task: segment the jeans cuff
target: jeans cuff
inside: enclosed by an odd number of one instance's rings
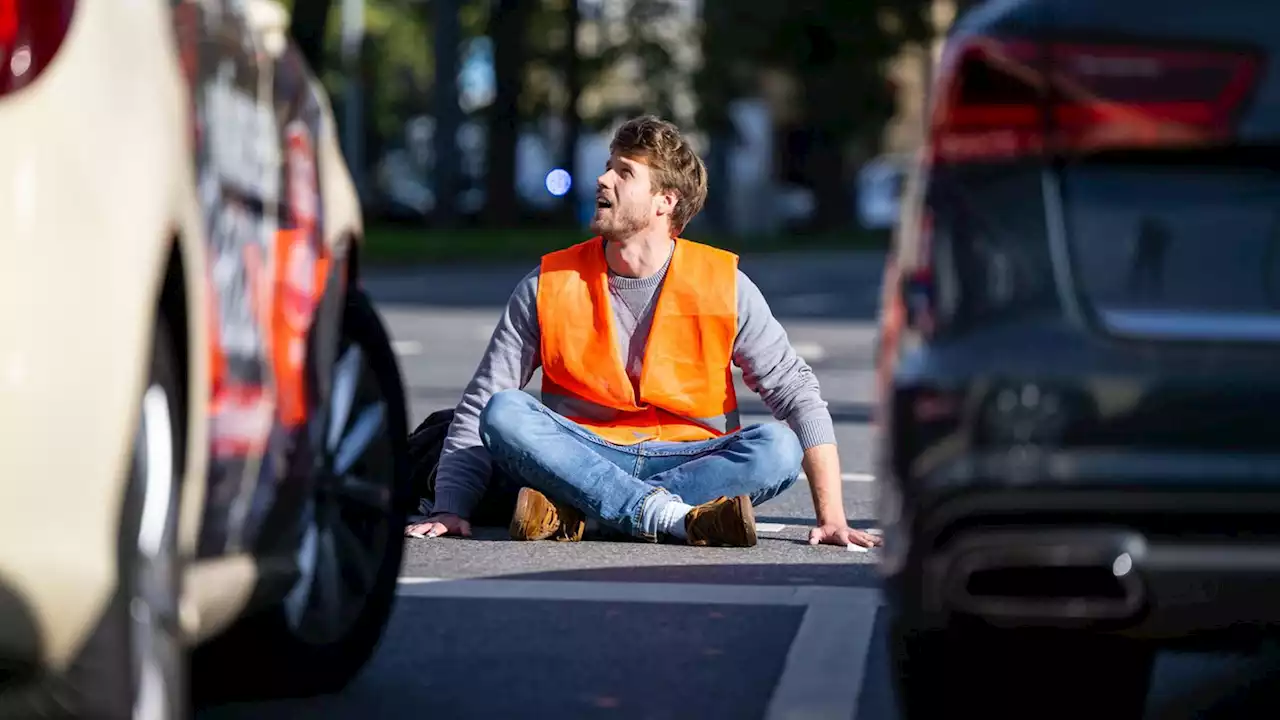
[[[667,493],[666,489],[659,487],[654,487],[651,491],[647,493],[638,505],[636,510],[631,519],[633,524],[632,534],[635,536],[648,542],[657,543],[659,538],[657,533],[649,533],[645,531],[643,521],[644,512],[648,504],[649,500],[659,493]]]

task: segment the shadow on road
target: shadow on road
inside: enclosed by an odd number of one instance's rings
[[[617,567],[565,570],[531,573],[514,573],[495,576],[488,579],[503,580],[540,580],[588,582],[700,584],[724,585],[853,587],[878,588],[881,583],[873,565],[849,563],[827,564],[807,564],[664,565],[639,567]]]
[[[877,585],[872,567],[854,564],[796,565],[721,565],[586,569],[496,576],[485,580],[511,581],[512,594],[495,593],[491,582],[487,594],[425,597],[402,595],[375,657],[345,692],[330,696],[205,707],[196,716],[202,720],[262,720],[291,717],[319,720],[433,718],[760,718],[777,684],[806,608],[801,605],[725,602],[685,596],[690,584],[762,585],[760,592],[777,592],[777,586]],[[1224,663],[1193,656],[1163,656],[1158,665],[1146,719],[1163,720],[1277,717],[1280,706],[1280,670],[1274,652]],[[874,613],[855,720],[892,720],[895,716],[883,612],[866,605],[849,611]],[[611,584],[609,597],[558,599],[522,597],[522,582]],[[618,601],[617,583],[671,583],[671,601]]]
[[[345,692],[332,696],[251,703],[231,703],[200,709],[200,720],[249,720],[290,717],[320,720],[392,718],[744,718],[761,716],[772,694],[805,611],[804,605],[694,601],[682,597],[682,584],[828,585],[847,585],[852,574],[860,585],[875,584],[867,568],[852,564],[792,566],[775,565],[678,566],[599,569],[504,575],[486,580],[610,583],[672,583],[671,601],[632,602],[593,598],[562,600],[515,597],[421,597],[402,595],[375,658]]]

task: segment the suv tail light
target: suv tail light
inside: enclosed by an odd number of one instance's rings
[[[1079,153],[1106,149],[1193,146],[1229,141],[1237,114],[1255,86],[1262,58],[1253,52],[1168,49],[1136,46],[973,38],[949,48],[942,62],[930,124],[930,159],[941,162],[983,161],[1033,155]]]
[[[0,96],[11,94],[32,83],[50,64],[63,43],[69,29],[76,4],[75,0],[0,0]]]

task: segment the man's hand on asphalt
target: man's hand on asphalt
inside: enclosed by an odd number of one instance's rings
[[[881,545],[882,539],[875,535],[841,525],[824,525],[813,528],[810,532],[809,539],[810,545],[826,544],[840,546],[854,545],[866,548],[875,547]]]
[[[405,530],[405,536],[432,538],[447,535],[455,535],[463,537],[471,537],[471,524],[466,520],[456,515],[448,514],[437,514],[429,517],[422,523],[407,526]]]

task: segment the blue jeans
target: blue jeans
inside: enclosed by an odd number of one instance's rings
[[[722,497],[748,495],[755,506],[790,488],[801,472],[802,450],[795,433],[780,423],[752,425],[722,437],[696,442],[648,441],[633,445],[614,444],[552,411],[524,391],[506,390],[494,394],[480,416],[480,436],[492,459],[507,475],[555,500],[573,506],[600,523],[634,537],[656,540],[653,528],[645,528],[642,516],[649,497],[657,493],[668,492],[686,504],[697,505]]]

